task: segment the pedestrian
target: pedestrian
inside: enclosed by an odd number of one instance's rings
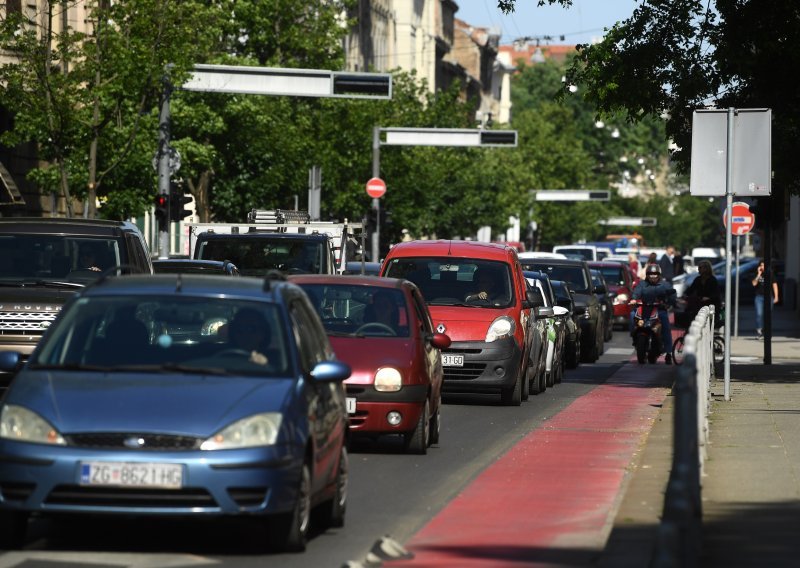
[[[755,290],[754,304],[756,319],[756,338],[760,340],[763,336],[763,327],[765,299],[767,288],[764,274],[765,270],[765,264],[763,260],[758,263],[756,275],[751,282]],[[779,302],[779,291],[777,282],[773,280],[772,285],[771,302],[767,303],[770,310],[772,305]]]
[[[652,264],[658,264],[657,260],[657,256],[655,252],[651,252],[648,257],[644,264],[640,269],[638,273],[639,280],[646,280],[646,267]]]
[[[658,262],[661,269],[662,278],[666,281],[671,283],[674,276],[675,276],[674,265],[674,260],[675,250],[673,246],[670,245],[666,247],[666,252],[661,257]]]
[[[685,273],[684,262],[683,256],[681,251],[676,251],[673,260],[673,278]]]
[[[630,268],[633,274],[638,276],[638,274],[641,268],[638,258],[637,254],[633,252],[628,252],[628,260]]]

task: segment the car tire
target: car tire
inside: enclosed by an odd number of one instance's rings
[[[528,363],[523,373],[525,379],[522,384],[521,393],[521,401],[527,401],[529,397],[530,393],[530,384],[528,379],[532,364],[529,358]]]
[[[518,376],[513,387],[505,389],[501,391],[501,403],[506,406],[520,406],[522,399],[522,389],[523,377]]]
[[[272,550],[278,552],[301,552],[305,551],[311,519],[311,470],[307,460],[302,467],[300,480],[298,486],[298,493],[294,508],[289,514],[277,515],[269,519],[269,543]]]
[[[27,532],[28,519],[29,515],[25,512],[11,511],[0,511],[0,543],[0,549],[8,551],[21,549],[25,543]]]
[[[607,323],[604,337],[604,341],[608,342],[613,340],[613,322],[610,320],[605,323]]]
[[[555,384],[559,384],[562,382],[564,370],[564,363],[563,358],[559,357],[557,364],[557,371],[555,375]]]
[[[567,342],[565,351],[566,365],[567,369],[573,369],[577,368],[580,360],[579,347],[579,342]]]
[[[430,438],[429,445],[438,444],[440,439],[441,425],[441,416],[442,398],[439,394],[436,409],[431,419],[429,428],[430,430]]]
[[[318,520],[319,526],[339,528],[344,526],[347,503],[349,472],[349,456],[346,447],[343,445],[340,452],[340,457],[334,482],[335,486],[335,492],[333,498],[320,506]]]
[[[428,443],[430,436],[429,427],[430,429],[430,405],[427,399],[417,423],[413,431],[404,434],[405,450],[408,453],[412,453],[424,456],[427,452]]]

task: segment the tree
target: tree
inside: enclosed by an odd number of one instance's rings
[[[72,215],[72,195],[85,196],[91,218],[95,213],[95,197],[115,188],[100,189],[111,175],[152,132],[143,130],[148,113],[157,105],[164,65],[169,61],[185,72],[214,35],[215,11],[204,2],[191,0],[130,0],[126,2],[91,0],[84,3],[90,24],[88,33],[80,33],[71,28],[55,34],[53,24],[56,13],[66,8],[63,1],[47,0],[41,3],[45,12],[28,21],[24,12],[11,13],[0,24],[0,48],[18,55],[17,61],[0,67],[0,90],[4,104],[15,116],[13,130],[4,133],[1,142],[12,145],[30,141],[36,142],[40,156],[48,165],[32,172],[33,179],[45,190],[58,191],[66,199],[68,215]],[[200,29],[195,25],[199,20],[205,23]]]

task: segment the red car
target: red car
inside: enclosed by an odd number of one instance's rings
[[[590,268],[599,270],[603,275],[609,288],[609,292],[613,297],[613,324],[620,326],[627,330],[630,325],[630,316],[631,308],[629,304],[635,283],[633,277],[631,269],[627,263],[618,261],[592,261],[588,263]]]
[[[290,277],[291,281],[303,288],[319,314],[337,358],[351,366],[352,374],[345,382],[351,433],[372,435],[397,434],[403,435],[406,451],[425,454],[429,445],[438,443],[441,424],[441,397],[443,373],[440,349],[449,347],[451,341],[447,335],[434,333],[430,316],[422,295],[414,284],[405,280],[359,276],[302,275]]]

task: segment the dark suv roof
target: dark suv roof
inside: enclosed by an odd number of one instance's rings
[[[134,224],[126,221],[120,221],[93,219],[69,218],[49,218],[8,217],[0,219],[0,232],[5,232],[41,234],[88,235],[112,235],[123,230],[139,230]]]
[[[325,234],[321,233],[282,233],[267,231],[253,231],[241,233],[220,233],[205,231],[198,234],[198,239],[209,240],[237,238],[236,239],[246,238],[259,239],[290,240],[299,241],[297,240],[312,241],[327,241],[329,237]]]

